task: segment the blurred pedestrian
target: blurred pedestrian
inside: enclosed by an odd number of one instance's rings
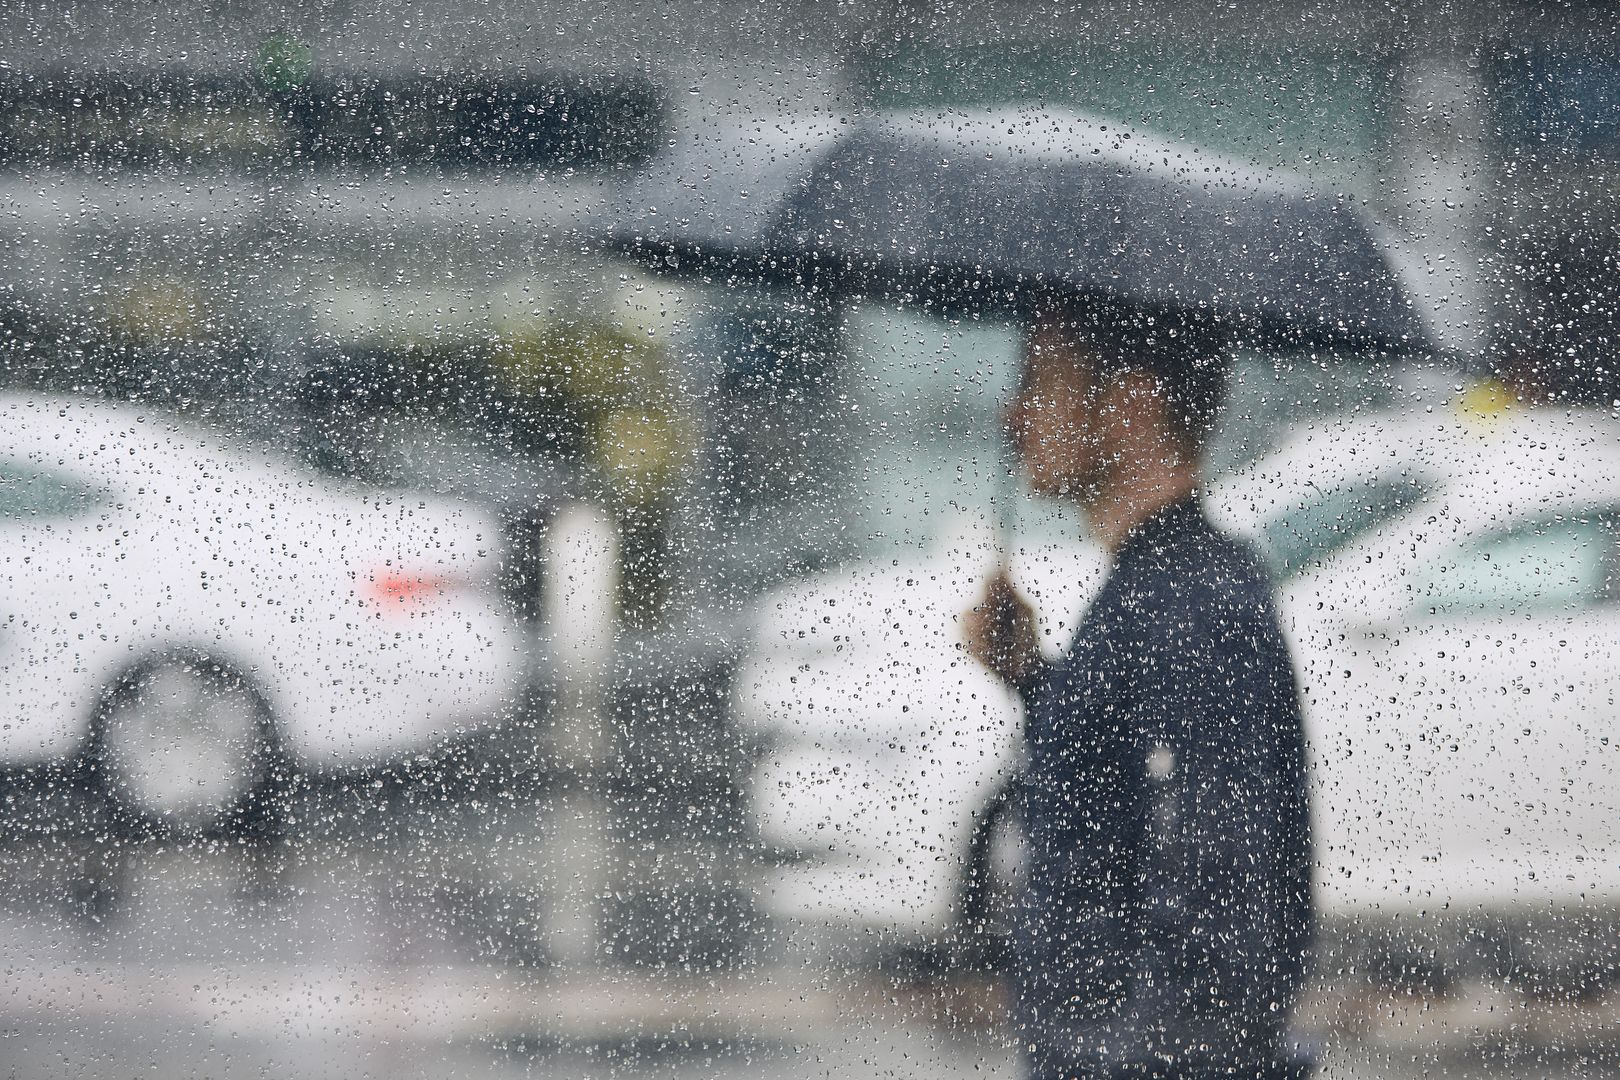
[[[1033,321],[1019,394],[1009,420],[1020,461],[1036,491],[1078,503],[1094,536],[1112,554],[1112,569],[1060,661],[1043,661],[1034,613],[1003,574],[995,576],[965,620],[969,650],[1020,692],[1026,703],[1027,766],[1019,788],[1031,862],[1012,952],[1016,1020],[1033,1078],[1152,1077],[1293,1077],[1307,1072],[1288,1052],[1285,1026],[1305,971],[1310,935],[1310,856],[1301,717],[1293,668],[1256,554],[1210,525],[1201,502],[1200,456],[1225,388],[1228,366],[1223,345],[1188,318],[1093,312],[1073,306],[1048,310]]]

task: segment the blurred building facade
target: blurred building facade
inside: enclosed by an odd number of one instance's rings
[[[600,442],[633,452],[590,463],[594,477],[646,516],[649,485],[672,484],[699,430],[652,340],[675,320],[646,284],[584,250],[569,229],[598,202],[603,184],[656,149],[667,128],[777,111],[966,107],[1011,101],[1082,109],[1306,175],[1358,197],[1385,228],[1446,341],[1462,353],[1513,368],[1526,386],[1606,400],[1620,393],[1611,358],[1618,195],[1607,177],[1620,150],[1620,65],[1607,56],[1617,22],[1600,4],[1421,3],[1390,10],[1295,2],[1196,12],[1159,0],[1123,6],[1000,0],[970,8],[911,0],[861,5],[733,2],[529,5],[441,0],[383,9],[339,3],[144,0],[114,5],[10,4],[0,22],[16,49],[3,73],[9,115],[0,145],[0,233],[9,256],[0,269],[0,373],[7,381],[156,394],[275,427],[296,418],[316,454],[363,474],[455,486],[468,471],[438,458],[449,429],[528,424],[532,466],[520,477],[494,470],[486,483],[529,500],[558,490]],[[410,422],[350,422],[384,398]],[[557,371],[605,364],[595,384]]]

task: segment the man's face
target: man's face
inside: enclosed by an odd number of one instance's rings
[[[1113,401],[1096,377],[1095,363],[1054,328],[1037,324],[1029,334],[1020,391],[1007,419],[1012,438],[1033,489],[1040,494],[1084,499],[1101,485],[1109,471]]]

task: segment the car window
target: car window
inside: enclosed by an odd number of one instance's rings
[[[85,513],[94,505],[97,494],[92,487],[81,479],[66,473],[43,470],[17,463],[0,463],[0,521],[31,522],[73,517]]]
[[[1397,475],[1382,477],[1367,484],[1319,489],[1271,519],[1262,530],[1264,552],[1278,580],[1299,574],[1379,526],[1393,519],[1425,497],[1426,485],[1417,477]]]
[[[1539,613],[1572,614],[1580,609],[1612,601],[1615,597],[1617,515],[1612,510],[1562,516],[1527,525],[1494,531],[1464,543],[1425,567],[1413,592],[1418,614],[1486,616]]]

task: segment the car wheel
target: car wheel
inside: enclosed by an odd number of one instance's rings
[[[279,756],[273,718],[267,702],[244,674],[200,652],[178,652],[155,657],[132,668],[108,688],[91,724],[86,756],[95,790],[101,795],[116,824],[133,831],[176,839],[236,837],[265,832],[279,820],[277,790],[286,773]]]
[[[1015,916],[1025,882],[1023,829],[1014,801],[1005,792],[990,803],[970,848],[962,891],[960,935],[963,965],[980,970],[1004,970],[1010,952]]]
[[[995,973],[1007,971],[1012,953],[1014,924],[1025,881],[1023,830],[1011,793],[1003,791],[983,808],[963,861],[964,871],[959,884],[956,921],[939,936],[918,944],[907,945],[879,959],[881,966],[907,978],[930,978],[958,972]]]

